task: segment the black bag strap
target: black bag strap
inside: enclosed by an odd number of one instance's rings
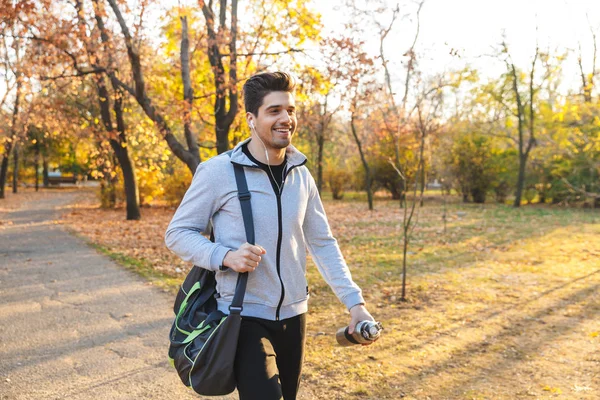
[[[255,235],[251,203],[251,195],[248,188],[244,171],[242,166],[238,164],[234,164],[234,169],[238,191],[238,198],[240,202],[244,225],[246,233],[247,242],[253,245],[255,244]]]
[[[238,193],[238,198],[240,202],[247,242],[253,245],[255,244],[255,234],[251,204],[251,195],[248,188],[243,166],[237,164],[233,164]],[[237,281],[235,293],[231,304],[229,308],[230,314],[240,314],[243,309],[243,301],[247,285],[248,273],[239,273]]]
[[[234,169],[238,191],[238,198],[240,202],[246,235],[247,242],[253,245],[255,244],[255,235],[252,215],[251,202],[250,203],[251,196],[248,189],[244,171],[242,166],[234,164]],[[231,314],[240,314],[243,309],[242,305],[247,285],[248,273],[239,273],[234,296],[231,304],[229,310]]]

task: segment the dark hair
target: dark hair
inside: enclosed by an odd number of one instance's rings
[[[276,91],[293,92],[296,84],[293,78],[288,74],[284,72],[265,72],[250,77],[245,83],[243,87],[244,103],[246,111],[258,116],[258,110],[262,105],[265,96],[272,92]]]

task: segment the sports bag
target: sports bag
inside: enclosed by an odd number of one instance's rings
[[[229,316],[217,309],[215,272],[194,265],[182,284],[176,298],[174,307],[175,317],[170,333],[169,357],[183,383],[200,395],[225,395],[234,391],[236,386],[234,364],[241,321],[242,306],[247,284],[248,273],[239,274],[233,300],[229,308]],[[234,170],[248,244],[255,244],[250,195],[242,166],[234,164]],[[215,240],[212,233],[211,240]]]

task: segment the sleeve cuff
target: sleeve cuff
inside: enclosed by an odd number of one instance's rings
[[[211,270],[216,271],[222,271],[228,268],[222,265],[224,259],[226,255],[231,249],[223,246],[218,246],[213,252],[211,256],[210,262],[210,266]]]
[[[365,305],[365,301],[361,293],[362,292],[355,292],[345,297],[342,301],[347,308],[349,310],[356,305],[361,304]]]

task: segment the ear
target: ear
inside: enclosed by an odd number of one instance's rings
[[[246,115],[247,122],[250,127],[255,129],[255,124],[254,120],[255,118],[253,114],[249,112],[247,112]]]

